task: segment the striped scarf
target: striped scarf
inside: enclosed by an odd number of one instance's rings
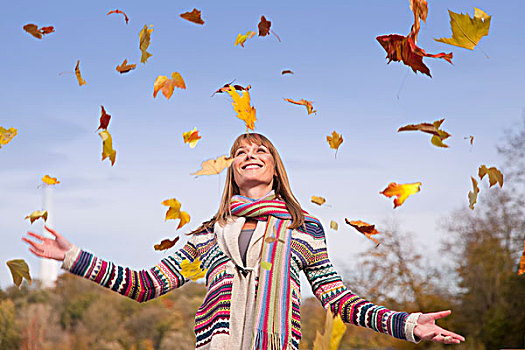
[[[290,275],[291,241],[292,230],[288,228],[292,222],[292,218],[286,207],[285,202],[277,199],[273,190],[265,196],[256,200],[238,195],[232,197],[231,206],[231,215],[246,217],[267,222],[261,256],[254,325],[254,333],[251,348],[255,350],[275,350],[286,349],[291,338],[291,296]],[[318,220],[310,216],[304,211],[305,221],[320,224]]]

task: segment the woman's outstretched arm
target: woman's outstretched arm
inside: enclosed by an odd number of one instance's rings
[[[169,257],[162,259],[160,263],[149,269],[137,271],[101,259],[88,252],[82,250],[72,244],[55,230],[45,227],[45,229],[53,235],[55,239],[47,238],[32,232],[27,232],[32,238],[21,238],[30,245],[29,250],[39,257],[48,258],[63,261],[62,268],[76,275],[83,277],[139,302],[144,302],[155,298],[183,285],[187,280],[181,273],[180,263],[184,260],[193,261],[197,256],[197,250],[190,241],[182,248]]]

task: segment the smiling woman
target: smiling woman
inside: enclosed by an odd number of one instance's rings
[[[450,344],[460,343],[465,338],[435,325],[435,320],[449,315],[450,311],[423,314],[392,311],[363,299],[347,289],[328,258],[324,230],[319,220],[304,211],[292,193],[284,166],[277,150],[267,138],[259,134],[241,134],[235,141],[229,155],[235,158],[228,170],[224,191],[217,214],[192,233],[191,238],[185,246],[150,269],[137,271],[105,261],[73,245],[54,230],[45,228],[55,236],[54,240],[29,232],[36,240],[22,238],[30,245],[29,249],[36,255],[63,261],[63,268],[137,301],[144,302],[164,294],[188,282],[183,270],[187,264],[196,264],[205,273],[207,294],[195,317],[196,348],[221,350],[276,349],[291,350],[298,349],[301,337],[300,322],[300,291],[299,272],[304,272],[315,294],[324,307],[341,316],[342,320],[402,339],[415,342],[421,339]]]

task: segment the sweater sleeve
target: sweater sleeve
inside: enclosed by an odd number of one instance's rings
[[[328,257],[325,236],[322,226],[308,223],[306,226],[308,235],[311,242],[311,253],[308,258],[307,265],[304,270],[313,292],[320,301],[325,309],[330,308],[333,314],[339,314],[344,322],[372,329],[377,332],[388,334],[394,337],[415,342],[413,331],[415,325],[407,312],[396,312],[374,304],[356,295],[343,284],[341,278],[334,268]]]
[[[67,252],[63,263],[62,268],[74,274],[90,280],[102,286],[140,302],[144,302],[155,298],[183,285],[188,280],[181,273],[181,262],[184,260],[194,261],[198,254],[194,243],[191,240],[183,247],[170,256],[163,259],[156,265],[151,268],[138,271],[130,269],[99,258],[88,252],[80,249],[74,246]]]

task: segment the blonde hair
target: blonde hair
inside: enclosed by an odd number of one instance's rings
[[[304,225],[305,221],[305,216],[299,203],[292,192],[284,165],[277,150],[268,138],[258,133],[246,133],[238,136],[231,147],[230,153],[230,157],[234,157],[237,150],[243,142],[251,143],[265,146],[270,152],[274,159],[275,165],[275,173],[273,181],[273,189],[277,198],[283,200],[292,218],[292,223],[289,228],[294,229]],[[240,194],[239,189],[235,181],[232,167],[230,166],[227,170],[226,180],[220,205],[218,211],[213,218],[205,222],[197,229],[188,234],[191,234],[211,229],[217,221],[223,227],[232,217],[230,203],[233,196]]]

